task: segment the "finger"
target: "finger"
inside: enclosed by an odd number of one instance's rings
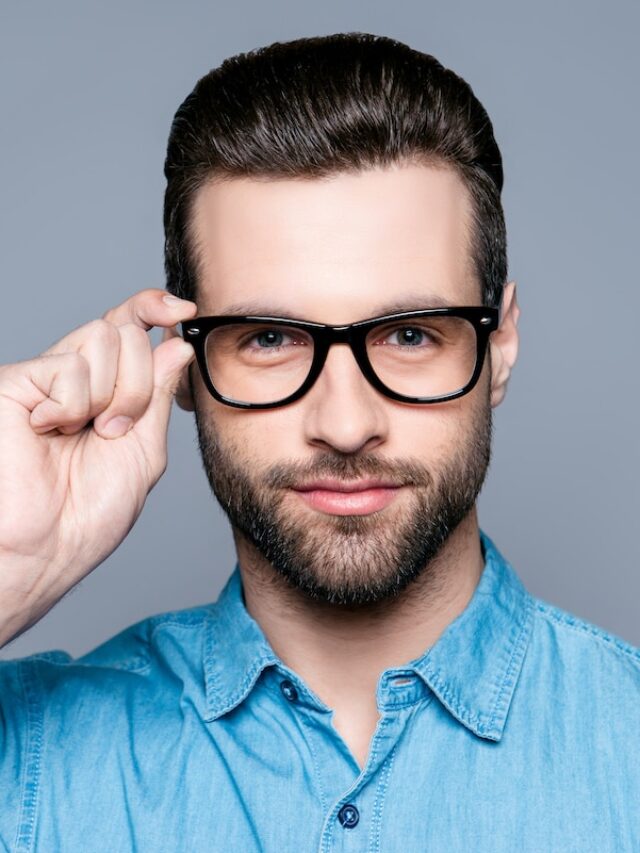
[[[87,351],[87,347],[94,348],[97,344],[99,348],[102,344],[119,346],[119,338],[116,327],[101,319],[96,319],[76,328],[41,352],[39,356],[45,356],[75,352]]]
[[[183,337],[175,325],[163,328],[162,333],[161,339],[163,342],[170,339],[174,337]]]
[[[157,289],[139,292],[118,307],[106,312],[102,319],[91,321],[73,330],[40,354],[48,355],[80,351],[83,347],[94,335],[107,336],[105,324],[117,327],[131,323],[145,330],[150,330],[153,326],[170,327],[183,320],[191,318],[197,314],[197,307],[195,303],[184,300],[179,300],[169,303],[163,301],[164,297],[176,300],[164,291]]]
[[[194,302],[177,298],[160,289],[146,289],[135,294],[116,307],[109,310],[103,315],[103,319],[107,320],[117,326],[132,323],[146,330],[150,329],[155,326],[172,326],[184,319],[193,318],[197,312],[197,307]]]
[[[112,395],[106,408],[104,406],[94,421],[94,428],[96,432],[106,438],[118,437],[126,432],[134,422],[142,416],[150,402],[153,391],[153,359],[150,339],[144,330],[132,323],[118,327],[120,342],[115,383]]]
[[[175,394],[175,399],[178,406],[185,411],[194,411],[194,405],[189,378],[188,365],[181,373],[177,388]],[[163,329],[162,334],[162,342],[166,341],[176,337],[182,337],[181,333],[174,327],[168,327]]]
[[[173,338],[158,345],[153,352],[153,392],[151,401],[145,413],[134,426],[135,432],[161,467],[155,474],[159,477],[166,464],[166,441],[168,424],[172,405],[182,372],[196,356],[192,345],[179,338]]]
[[[15,376],[13,398],[22,403],[30,412],[30,424],[34,431],[40,434],[56,429],[66,434],[76,432],[83,428],[89,420],[90,398],[89,366],[85,358],[76,352],[42,357],[19,365],[21,372]]]
[[[75,330],[43,352],[41,356],[47,356],[69,353],[78,353],[84,357],[90,366],[90,392],[91,400],[89,418],[93,418],[108,406],[112,398],[117,372],[117,367],[120,344],[120,335],[116,326],[102,319],[97,319]]]
[[[94,418],[104,411],[111,402],[116,382],[121,343],[121,335],[117,327],[107,321],[100,319],[92,322],[85,327],[87,332],[86,337],[80,339],[78,351],[89,364],[90,401],[89,418]]]

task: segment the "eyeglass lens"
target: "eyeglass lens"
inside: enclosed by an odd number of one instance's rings
[[[366,337],[366,351],[371,367],[383,384],[396,393],[409,397],[427,398],[444,396],[459,391],[468,384],[475,370],[477,351],[476,331],[472,323],[463,318],[443,315],[382,323],[372,328]],[[239,402],[258,404],[274,403],[295,393],[307,379],[313,362],[314,344],[312,336],[304,330],[278,323],[255,322],[220,326],[208,333],[205,344],[206,361],[211,381],[221,395]]]

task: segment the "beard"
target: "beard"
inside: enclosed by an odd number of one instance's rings
[[[231,442],[222,443],[212,424],[196,406],[195,412],[200,452],[211,489],[229,519],[236,538],[244,537],[287,584],[312,600],[357,609],[393,599],[431,567],[434,583],[436,559],[447,539],[474,507],[491,459],[492,412],[487,395],[474,410],[472,421],[450,456],[429,468],[416,458],[393,461],[372,454],[328,452],[317,454],[308,464],[287,460],[261,470],[257,460]],[[328,477],[349,480],[372,477],[407,488],[384,510],[365,515],[327,515],[302,509],[300,499],[288,490],[307,482]]]

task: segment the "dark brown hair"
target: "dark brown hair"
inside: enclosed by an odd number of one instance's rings
[[[210,178],[222,180],[243,176],[266,178],[312,178],[404,161],[445,164],[457,170],[469,190],[472,201],[471,258],[486,304],[498,305],[507,274],[506,233],[501,198],[503,179],[502,160],[487,113],[467,83],[433,57],[387,37],[355,32],[280,42],[233,56],[201,78],[177,111],[169,135],[165,171],[167,182],[164,207],[166,289],[183,298],[196,299],[197,266],[189,231],[192,204],[196,191]]]

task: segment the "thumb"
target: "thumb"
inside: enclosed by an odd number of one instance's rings
[[[153,391],[151,400],[146,411],[133,428],[144,443],[152,449],[160,451],[164,455],[168,425],[172,405],[180,380],[182,372],[195,357],[193,346],[180,338],[172,337],[156,347],[153,352]]]

